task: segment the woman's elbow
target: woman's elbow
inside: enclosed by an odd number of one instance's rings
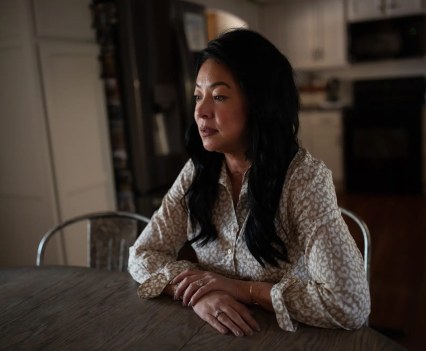
[[[129,248],[129,254],[127,270],[134,280],[138,282],[139,283],[141,283],[146,279],[144,266],[141,263],[140,257],[137,254],[136,250],[134,246],[133,246]]]
[[[363,295],[353,296],[346,301],[344,311],[338,321],[340,325],[343,329],[350,330],[354,330],[359,329],[367,324],[368,318],[370,314],[371,308],[370,298],[369,294],[361,294]]]

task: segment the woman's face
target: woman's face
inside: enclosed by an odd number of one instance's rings
[[[194,94],[196,103],[195,111],[194,115],[203,144],[204,148],[209,151],[213,151],[233,155],[239,157],[244,157],[248,145],[247,128],[247,106],[245,97],[230,71],[223,65],[211,59],[207,59],[202,65],[198,73]]]

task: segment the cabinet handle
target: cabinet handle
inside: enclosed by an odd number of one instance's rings
[[[315,48],[312,52],[312,56],[315,61],[321,60],[323,57],[323,51],[322,49],[318,47],[319,48]]]
[[[313,49],[312,52],[312,59],[315,61],[317,58],[317,49]]]
[[[388,6],[389,4],[389,9],[394,10],[398,8],[398,6],[396,2],[392,0],[390,0]]]
[[[380,0],[379,5],[378,3],[378,8],[382,14],[385,14],[386,8],[386,0]]]

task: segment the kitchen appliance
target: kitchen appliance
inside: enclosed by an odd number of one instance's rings
[[[352,192],[401,193],[422,194],[422,186],[422,117],[425,103],[426,81],[425,76],[355,81],[353,85],[353,106],[344,111],[344,162],[346,190]]]
[[[187,127],[193,117],[193,99],[194,61],[198,53],[207,43],[207,26],[203,6],[184,1],[168,0],[94,0],[92,4],[93,22],[100,48],[100,57],[105,84],[117,194],[118,209],[134,211],[150,216],[159,205],[163,196],[172,184],[187,159],[184,144],[184,135]]]
[[[389,18],[384,19],[359,22],[352,22],[348,24],[348,57],[351,62],[359,62],[374,61],[388,59],[396,59],[422,57],[426,56],[426,14],[413,16]]]

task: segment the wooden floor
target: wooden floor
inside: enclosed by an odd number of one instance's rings
[[[353,211],[362,217],[370,229],[372,240],[371,280],[370,287],[372,302],[372,310],[370,318],[370,326],[388,336],[412,351],[425,350],[426,340],[426,196],[396,196],[338,193],[338,204]]]

